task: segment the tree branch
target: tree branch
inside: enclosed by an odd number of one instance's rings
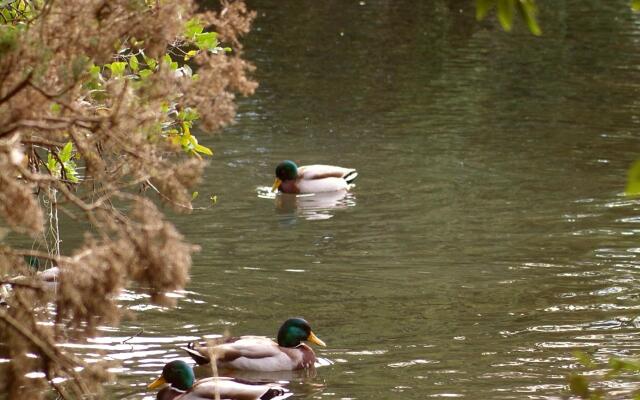
[[[31,71],[30,71],[25,78],[6,94],[4,96],[0,97],[0,104],[1,104],[9,100],[28,85],[29,85],[33,72]]]

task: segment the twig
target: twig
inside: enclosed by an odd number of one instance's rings
[[[55,255],[60,255],[60,241],[59,222],[57,208],[57,191],[54,187],[50,187],[48,193],[50,200],[49,227],[53,239],[55,251]],[[61,164],[61,170],[64,170],[64,166]],[[56,155],[56,159],[61,160]]]
[[[75,82],[67,88],[62,90],[59,94],[49,94],[43,89],[38,86],[34,85],[32,82],[28,82],[29,86],[30,86],[41,94],[48,99],[54,101],[69,110],[73,112],[77,112],[71,105],[65,102],[60,100],[59,97],[63,95],[75,86]]]
[[[121,342],[121,344],[125,344],[126,343],[130,340],[135,339],[133,338],[137,337],[143,333],[144,333],[144,329],[140,329],[137,333],[133,335]]]
[[[59,156],[58,152],[50,149],[49,152],[56,160],[60,166],[60,170],[61,180],[66,181],[68,180],[66,173],[66,169],[65,168],[64,163]]]
[[[8,135],[20,128],[30,128],[37,129],[45,131],[54,131],[63,129],[68,128],[68,124],[47,124],[35,121],[19,121],[10,124],[0,131],[0,138]]]
[[[12,89],[6,94],[4,96],[0,97],[0,104],[4,103],[15,95],[28,85],[31,78],[33,74],[33,71],[30,71],[26,77]]]
[[[193,210],[193,208],[191,204],[185,205],[186,204],[181,204],[174,201],[167,196],[158,189],[152,184],[150,180],[146,180],[146,184],[150,187],[159,195],[164,199],[172,204],[182,208],[184,208],[188,210]]]
[[[19,287],[36,291],[44,291],[44,288],[39,284],[32,284],[23,282],[19,282],[10,280],[0,280],[0,285],[9,285],[15,287]]]
[[[47,364],[47,368],[45,370],[45,374],[47,379],[58,393],[58,399],[62,399],[65,400],[69,398],[66,394],[66,391],[59,384],[55,382],[53,376],[52,378],[51,369]]]
[[[124,100],[124,97],[129,85],[130,80],[125,80],[124,83],[123,87],[121,91],[116,98],[115,107],[113,107],[113,111],[111,115],[112,123],[113,125],[115,118],[119,116],[120,109]]]
[[[27,327],[23,326],[20,322],[7,313],[7,311],[0,309],[0,320],[2,320],[8,325],[42,351],[45,356],[52,360],[56,360],[60,365],[64,366],[68,360],[62,360],[51,346],[44,342],[30,331]]]
[[[54,141],[42,138],[35,137],[33,138],[27,138],[20,140],[24,144],[30,144],[44,147],[48,149],[50,147],[62,147],[66,144],[63,142]]]
[[[212,342],[207,340],[206,347],[209,357],[212,374],[215,380],[219,380],[219,375],[217,365],[217,353],[213,350],[214,346]],[[215,390],[214,392],[215,400],[220,400],[220,395],[218,387],[214,386]]]

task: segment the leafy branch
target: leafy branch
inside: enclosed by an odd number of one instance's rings
[[[512,31],[514,16],[517,12],[526,23],[531,33],[537,36],[541,35],[542,32],[536,18],[537,12],[537,8],[534,0],[476,0],[476,19],[479,21],[484,19],[493,8],[497,8],[497,13],[498,19],[502,27],[506,31]]]

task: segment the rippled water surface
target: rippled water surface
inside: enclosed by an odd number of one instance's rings
[[[629,12],[627,1],[589,2],[574,0],[540,2],[544,37],[534,38],[520,28],[504,34],[493,21],[476,23],[470,1],[306,1],[295,2],[249,1],[259,16],[247,41],[246,55],[256,64],[260,88],[254,97],[240,100],[238,122],[205,142],[216,150],[200,189],[202,207],[210,195],[218,196],[215,208],[174,218],[181,230],[202,249],[195,257],[191,282],[173,310],[148,305],[148,299],[134,292],[123,293],[123,304],[137,315],[117,328],[107,328],[89,345],[74,345],[88,360],[118,359],[117,381],[107,387],[111,397],[132,399],[155,398],[145,387],[168,359],[186,356],[177,347],[205,335],[253,333],[274,336],[281,322],[289,316],[303,315],[329,347],[316,351],[326,362],[313,373],[282,374],[274,379],[289,381],[295,398],[360,399],[454,397],[477,399],[560,399],[569,370],[577,365],[571,351],[584,349],[603,362],[611,356],[637,356],[640,349],[640,258],[640,202],[622,196],[628,165],[639,156],[637,134],[640,123],[640,17]],[[327,163],[357,168],[361,174],[352,193],[301,197],[273,196],[268,193],[277,161],[287,158],[305,163]],[[640,386],[638,378],[606,381],[609,392],[619,397]]]

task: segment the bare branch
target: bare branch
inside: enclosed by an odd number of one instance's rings
[[[0,105],[10,99],[21,91],[28,85],[33,74],[33,73],[34,72],[30,71],[25,78],[21,81],[12,89],[7,93],[1,97],[0,98]]]

